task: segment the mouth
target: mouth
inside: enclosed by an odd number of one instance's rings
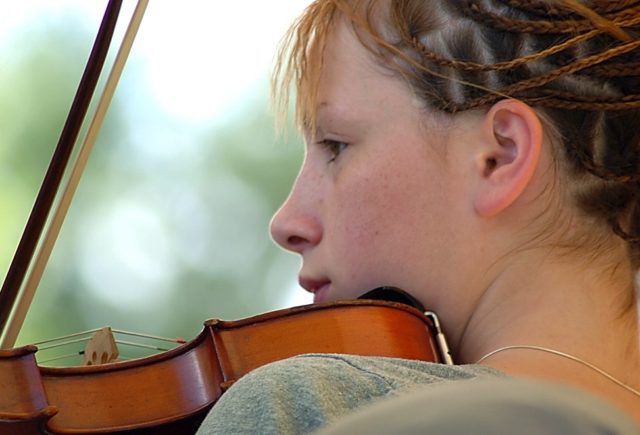
[[[317,304],[326,301],[328,297],[328,292],[332,281],[325,279],[319,279],[319,280],[303,277],[299,277],[299,282],[300,286],[306,290],[314,295],[313,302]]]

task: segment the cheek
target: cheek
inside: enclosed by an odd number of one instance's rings
[[[426,168],[413,161],[374,167],[369,165],[366,175],[351,178],[348,183],[336,183],[336,199],[343,205],[335,208],[337,212],[331,246],[335,248],[334,255],[340,259],[339,267],[349,280],[372,285],[387,284],[399,284],[397,276],[406,274],[413,270],[420,270],[425,251],[429,250],[431,235],[434,228],[434,219],[440,219],[433,213],[439,200],[435,196],[432,177],[424,176]],[[400,166],[404,171],[394,169]]]

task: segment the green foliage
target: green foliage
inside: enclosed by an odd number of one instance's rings
[[[280,144],[275,137],[267,102],[266,84],[261,85],[227,122],[197,126],[184,144],[170,134],[187,127],[151,105],[154,99],[144,93],[145,77],[134,61],[128,67],[101,134],[18,342],[22,344],[105,325],[159,335],[194,337],[206,318],[235,319],[284,306],[287,291],[295,280],[296,258],[277,249],[268,237],[268,220],[286,196],[301,160],[302,148],[298,140]],[[7,269],[66,116],[93,37],[76,22],[61,20],[13,41],[20,46],[13,61],[0,68],[0,179],[3,187],[0,199],[0,268]],[[143,95],[143,105],[131,103],[133,88]],[[143,106],[146,122],[135,122]]]

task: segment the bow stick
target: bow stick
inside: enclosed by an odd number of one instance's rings
[[[122,42],[89,127],[60,200],[53,216],[23,290],[19,292],[54,199],[63,174],[96,85],[113,33],[122,1],[118,0],[110,0],[91,54],[68,118],[62,133],[55,153],[8,273],[0,293],[0,349],[13,347],[48,260],[71,202],[76,190],[112,98],[147,6],[149,0],[139,0]]]

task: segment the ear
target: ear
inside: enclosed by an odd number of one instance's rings
[[[484,217],[490,217],[498,214],[511,205],[523,192],[531,180],[538,163],[542,145],[542,125],[535,111],[523,102],[511,99],[504,99],[495,104],[484,117],[482,124],[482,146],[480,152],[476,157],[478,183],[474,199],[474,206],[477,213]]]

